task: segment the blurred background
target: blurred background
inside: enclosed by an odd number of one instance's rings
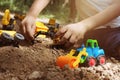
[[[51,0],[47,7],[41,12],[43,13],[40,13],[38,17],[41,19],[52,18],[54,18],[58,20],[62,23],[65,23],[74,22],[73,18],[75,17],[75,10],[74,1],[76,0]],[[14,13],[21,14],[26,14],[32,4],[34,0],[0,0],[0,11],[2,14],[5,10],[6,9],[10,9],[11,13],[12,14],[16,14]]]

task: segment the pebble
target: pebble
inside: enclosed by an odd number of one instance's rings
[[[28,79],[31,80],[40,78],[40,73],[37,71],[35,71],[29,75]]]

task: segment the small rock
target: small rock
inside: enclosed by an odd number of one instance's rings
[[[10,80],[20,80],[16,77],[12,77],[12,79]]]
[[[29,75],[28,79],[30,80],[39,79],[42,75],[39,73],[41,72],[35,71],[33,73]]]

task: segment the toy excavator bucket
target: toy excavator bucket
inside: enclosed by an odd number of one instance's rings
[[[73,67],[73,63],[77,60],[75,57],[71,56],[72,57],[68,56],[60,56],[59,58],[58,56],[56,63],[58,66],[62,68],[66,65],[67,65],[71,68],[78,68],[78,65],[74,66]]]
[[[41,22],[36,22],[36,32],[41,31],[47,32],[49,28],[46,26]]]

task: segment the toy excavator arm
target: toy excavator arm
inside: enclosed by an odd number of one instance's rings
[[[87,51],[86,53],[86,48],[83,48],[83,50],[79,52],[78,57],[77,55],[77,60],[73,63],[73,67],[74,67],[79,64],[82,56],[86,56],[84,57],[88,56]]]
[[[72,49],[69,54],[65,55],[68,56],[73,56],[73,54],[77,51],[73,49]]]
[[[4,15],[2,19],[2,24],[4,25],[8,25],[10,20],[10,13],[9,9],[6,9]]]

